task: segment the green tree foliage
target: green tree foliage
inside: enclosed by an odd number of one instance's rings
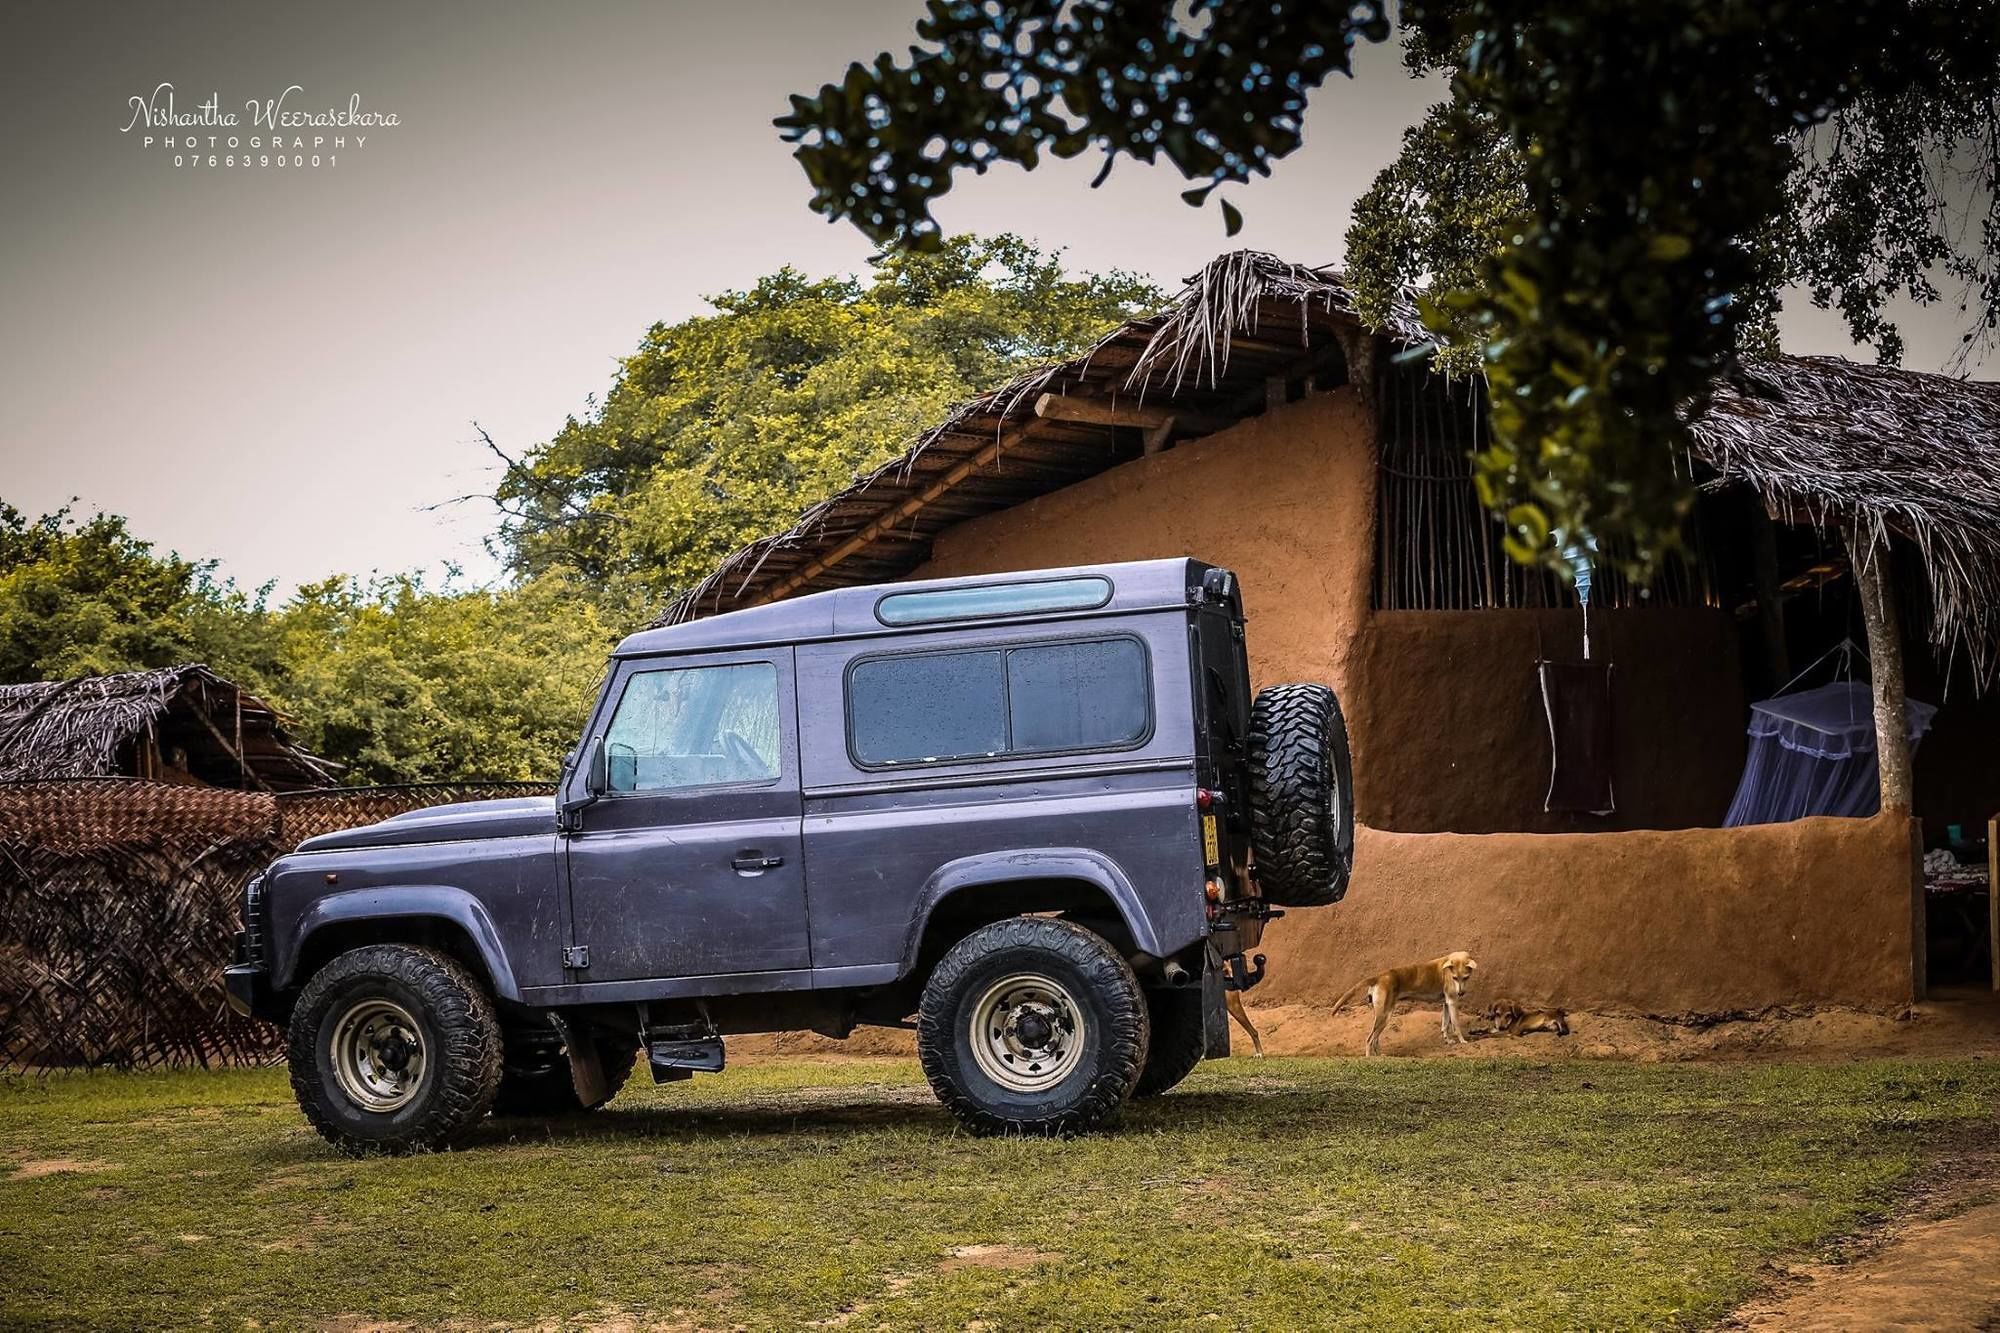
[[[212,562],[192,562],[131,536],[123,518],[101,514],[77,523],[63,512],[32,520],[0,503],[0,681],[13,682],[202,662],[266,698],[293,718],[298,739],[311,750],[346,765],[348,782],[549,779],[578,732],[600,680],[609,648],[641,618],[637,599],[581,583],[558,569],[503,590],[431,588],[406,575],[365,583],[341,577],[310,585],[277,607],[214,576]]]
[[[1527,206],[1521,162],[1492,116],[1473,109],[1462,115],[1449,103],[1431,109],[1418,124],[1405,131],[1401,153],[1357,202],[1346,242],[1346,267],[1363,319],[1382,323],[1393,304],[1417,286],[1440,292],[1476,288],[1492,255],[1504,244],[1509,228],[1522,225]],[[1446,337],[1439,368],[1452,372],[1477,371],[1483,349],[1471,330],[1449,321],[1439,332]]]
[[[257,609],[250,599],[214,578],[214,562],[191,562],[171,553],[162,554],[130,533],[123,518],[103,514],[75,523],[66,509],[31,520],[15,508],[0,501],[0,681],[15,682],[177,664],[227,644],[234,655],[248,648],[240,630]]]
[[[297,718],[300,742],[349,766],[348,782],[552,779],[565,750],[574,744],[604,673],[607,651],[633,626],[636,607],[593,597],[573,580],[554,572],[505,590],[431,590],[407,575],[364,584],[342,577],[306,587],[266,620],[278,667],[270,688],[278,704]]]
[[[1128,273],[1067,277],[1057,255],[1004,235],[995,239],[951,238],[933,251],[890,255],[866,278],[813,279],[785,267],[750,289],[711,297],[714,313],[651,328],[602,401],[509,467],[494,497],[505,515],[500,542],[514,571],[523,578],[566,567],[591,580],[631,580],[657,595],[691,585],[739,544],[789,525],[803,510],[894,455],[956,402],[993,387],[1024,365],[1077,353],[1109,326],[1163,302],[1157,289]]]
[[[1789,189],[1803,136],[1827,125],[1840,162],[1845,128],[1888,125],[1914,108],[1952,107],[1968,167],[1991,188],[2000,172],[2000,0],[1452,0],[1404,0],[1399,16],[1427,52],[1455,52],[1454,107],[1431,135],[1506,144],[1518,159],[1521,211],[1463,288],[1432,304],[1437,326],[1471,332],[1492,389],[1494,444],[1474,461],[1483,499],[1505,517],[1516,558],[1555,561],[1551,532],[1622,541],[1642,567],[1677,539],[1689,494],[1673,468],[1685,442],[1684,412],[1697,413],[1767,307],[1774,236],[1827,222],[1836,262],[1822,274],[1828,296],[1916,271],[1872,262],[1873,248],[1925,207],[1920,189],[1890,189],[1879,209],[1815,210],[1875,183],[1846,167],[1807,181],[1805,208]],[[907,60],[884,54],[811,97],[797,96],[778,126],[795,141],[819,211],[854,222],[879,242],[924,247],[937,241],[930,207],[959,170],[1008,161],[1032,168],[1043,151],[1168,160],[1199,185],[1185,196],[1198,204],[1218,186],[1247,180],[1298,147],[1306,95],[1330,73],[1346,71],[1354,42],[1386,40],[1392,30],[1384,0],[1332,7],[1311,0],[1125,5],[1109,0],[931,0]],[[2000,301],[1991,276],[2000,235],[1990,216],[1961,275],[1979,286],[1987,328]],[[1936,139],[1908,128],[1863,145],[1878,162],[1909,162]],[[1433,197],[1444,178],[1428,176],[1400,186]],[[1865,295],[1848,315],[1869,317]]]
[[[214,564],[156,550],[109,514],[76,521],[65,511],[33,520],[0,503],[0,682],[204,662],[279,706],[306,747],[346,765],[348,782],[549,779],[579,732],[614,643],[648,618],[648,602],[701,576],[738,543],[789,524],[800,511],[891,455],[956,401],[993,386],[1024,365],[1081,351],[1111,324],[1163,301],[1157,289],[1129,275],[1066,277],[1057,258],[1013,237],[952,240],[935,253],[894,255],[862,279],[810,279],[790,268],[713,301],[715,313],[651,330],[599,406],[509,468],[497,496],[507,514],[501,539],[517,577],[499,589],[429,586],[415,577],[324,580],[277,604],[216,577]]]

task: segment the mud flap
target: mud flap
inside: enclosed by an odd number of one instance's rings
[[[1224,1059],[1230,1055],[1230,1025],[1226,1006],[1224,965],[1211,947],[1201,978],[1205,1059]]]
[[[558,1014],[551,1014],[552,1022],[560,1034],[567,1054],[573,1090],[581,1105],[588,1107],[596,1106],[608,1099],[610,1092],[597,1043],[586,1035],[581,1037],[578,1029]]]

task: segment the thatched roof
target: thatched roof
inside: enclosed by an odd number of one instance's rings
[[[208,784],[285,790],[328,785],[337,766],[293,745],[273,708],[199,664],[161,669],[0,686],[0,781],[136,775],[136,743],[144,739],[186,751],[189,773]]]
[[[1364,328],[1342,275],[1247,251],[1222,255],[1191,280],[1167,313],[1119,326],[1079,358],[1032,371],[961,406],[899,456],[805,513],[791,529],[744,546],[670,606],[658,623],[673,623],[801,592],[901,577],[928,559],[932,538],[955,524],[1069,485],[1151,450],[1222,428],[1306,391],[1357,382],[1367,388],[1381,355],[1434,343],[1411,304],[1400,304],[1380,327]],[[2000,387],[1819,357],[1782,357],[1760,364],[1720,391],[1710,412],[1692,427],[1696,459],[1718,483],[1752,485],[1779,514],[1826,527],[1860,522],[1907,538],[1924,553],[1933,586],[1932,632],[1941,649],[1963,641],[1989,666],[2000,634]]]
[[[1831,528],[1860,524],[1880,538],[1896,536],[1909,540],[1923,556],[1931,592],[1930,633],[1941,653],[1963,644],[1983,680],[1995,663],[2000,617],[2000,383],[1971,381],[1826,357],[1783,356],[1755,364],[1719,390],[1708,413],[1691,426],[1697,453],[1724,481],[1748,485],[1759,493],[1773,514],[1787,521]]]
[[[1269,255],[1244,250],[1220,257],[1192,279],[1167,313],[1122,324],[1077,358],[1032,370],[961,405],[897,457],[804,513],[792,528],[749,544],[727,557],[708,578],[673,602],[656,624],[670,624],[801,592],[897,578],[927,560],[932,537],[958,522],[1051,492],[1158,448],[1204,435],[1264,411],[1274,383],[1299,393],[1308,379],[1322,389],[1348,382],[1347,351],[1367,348],[1352,292],[1337,273],[1287,263]],[[1414,347],[1431,341],[1413,305],[1395,309],[1379,336],[1394,344]],[[1045,395],[1063,402],[1037,412]]]

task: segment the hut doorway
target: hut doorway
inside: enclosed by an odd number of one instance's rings
[[[1921,827],[1918,974],[1931,992],[1949,994],[1959,988],[1995,989],[1994,823],[2000,804],[2000,695],[1966,651],[1940,658],[1932,649],[1930,587],[1919,553],[1900,539],[1890,549],[1889,579],[1893,585],[1912,740],[1912,810]],[[1760,731],[1789,731],[1796,748],[1814,749],[1813,737],[1801,735],[1785,718],[1811,712],[1827,756],[1847,745],[1873,749],[1866,685],[1873,673],[1864,651],[1862,612],[1851,561],[1839,537],[1822,528],[1773,522],[1758,512],[1739,528],[1760,548],[1749,553],[1735,606],[1746,695],[1751,701],[1750,754],[1730,824],[1822,814],[1872,815],[1880,801],[1864,790],[1874,778],[1876,765],[1820,760],[1815,767],[1825,784],[1811,808],[1756,801],[1744,791],[1758,779]],[[1815,763],[1792,753],[1789,760],[1804,769]]]

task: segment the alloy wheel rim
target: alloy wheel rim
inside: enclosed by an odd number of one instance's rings
[[[1014,973],[991,984],[971,1007],[967,1034],[976,1065],[990,1080],[1011,1092],[1028,1093],[1044,1091],[1063,1082],[1079,1065],[1088,1034],[1084,1012],[1064,985],[1040,973]]]
[[[329,1062],[342,1092],[356,1105],[370,1112],[391,1113],[410,1102],[421,1085],[427,1063],[427,1051],[422,1029],[408,1009],[388,999],[372,998],[353,1003],[333,1026],[329,1040]]]

